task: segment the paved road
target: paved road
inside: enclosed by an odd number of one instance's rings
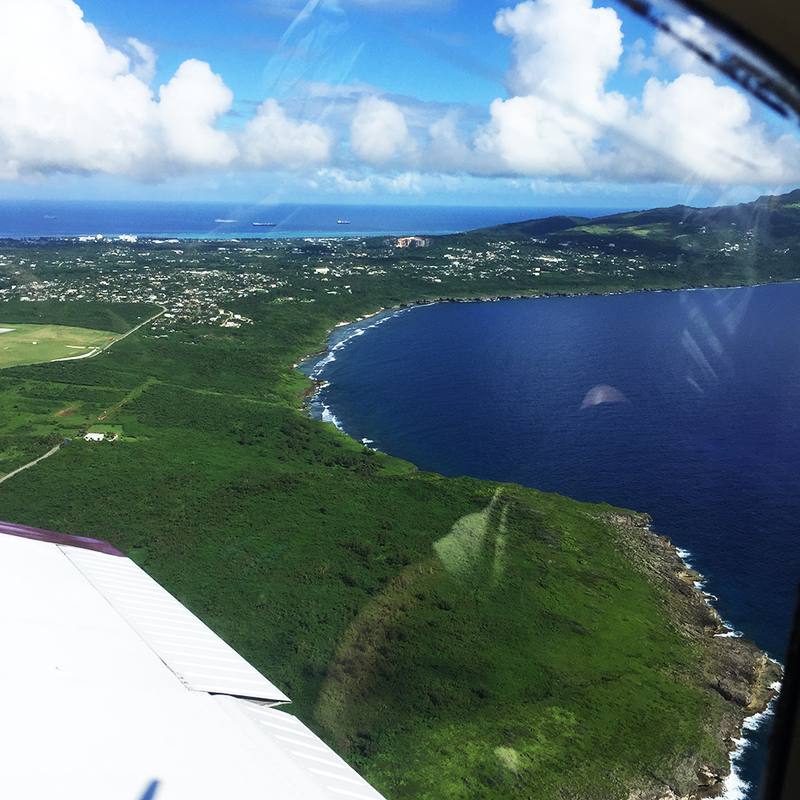
[[[162,308],[158,313],[143,321],[122,335],[100,348],[95,348],[91,351],[80,355],[61,358],[54,360],[59,362],[83,359],[93,357],[105,351],[112,346],[123,340],[144,326],[150,323],[162,315],[166,312],[166,308]]]
[[[8,480],[23,471],[34,466],[43,460],[53,455],[60,450],[62,444],[58,444],[42,455],[28,463],[16,469],[2,477],[0,477],[0,484]]]

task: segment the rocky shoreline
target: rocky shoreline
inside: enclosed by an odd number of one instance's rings
[[[674,774],[632,792],[628,800],[701,800],[720,796],[732,767],[730,756],[735,752],[746,719],[765,711],[777,693],[782,674],[782,668],[750,640],[732,635],[711,602],[712,598],[701,589],[702,575],[687,565],[679,551],[668,538],[652,532],[650,517],[645,514],[609,512],[601,516],[619,532],[620,546],[635,568],[645,574],[659,589],[669,618],[681,634],[701,648],[706,669],[699,677],[698,686],[705,691],[717,693],[726,702],[719,723],[710,733],[723,744],[729,756],[726,764],[705,764],[699,756],[688,756],[676,766]]]

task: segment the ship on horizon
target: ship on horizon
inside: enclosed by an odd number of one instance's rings
[[[261,222],[255,221],[251,223],[252,226],[263,227],[274,227],[278,224],[274,222]]]
[[[344,219],[337,219],[337,225],[347,225],[351,224],[350,220]]]

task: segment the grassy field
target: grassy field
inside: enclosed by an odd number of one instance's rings
[[[94,358],[19,367],[10,366],[0,372],[0,476],[36,458],[65,437],[75,437],[83,433],[104,414],[126,398],[126,388],[97,381],[95,386],[84,378],[85,372],[93,373],[97,364],[108,357],[108,351]],[[153,314],[157,309],[151,306],[73,302],[67,303],[10,302],[0,305],[0,318],[7,321],[1,327],[22,328],[33,325],[44,325],[47,318],[60,326],[78,329],[83,332],[101,329],[115,332],[103,335],[110,336],[123,333]],[[45,372],[60,376],[55,380],[40,380]],[[3,337],[11,334],[0,334],[0,344]]]
[[[49,324],[24,324],[0,322],[0,369],[20,365],[41,363],[91,354],[114,341],[117,335],[111,332],[78,327]]]

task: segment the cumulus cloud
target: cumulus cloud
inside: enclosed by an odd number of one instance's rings
[[[151,128],[155,126],[149,87],[131,71],[130,59],[120,51],[107,47],[94,27],[85,23],[79,8],[67,0],[30,0],[24,3],[0,3],[0,72],[4,77],[0,85],[0,175],[6,177],[61,168],[72,171],[121,171],[133,161],[145,159],[151,150]]]
[[[315,188],[322,188],[328,191],[333,190],[340,193],[353,194],[373,193],[377,191],[395,194],[418,194],[423,191],[424,175],[414,171],[404,171],[391,175],[376,173],[365,173],[337,168],[326,168],[318,170],[311,184]]]
[[[628,110],[624,96],[604,89],[609,74],[618,67],[622,51],[621,22],[612,8],[593,8],[591,0],[538,0],[500,11],[495,20],[496,31],[512,39],[514,62],[508,76],[510,99],[496,99],[490,106],[490,121],[476,137],[477,150],[485,156],[493,156],[497,171],[531,175],[558,175],[589,176],[593,167],[595,145],[607,127],[620,124]]]
[[[475,164],[485,163],[489,171],[507,174],[588,176],[591,170],[589,158],[597,130],[591,120],[563,109],[547,100],[533,95],[493,101],[490,107],[491,120],[476,137],[477,154],[486,157]]]
[[[351,125],[351,147],[356,156],[369,164],[378,165],[385,164],[399,155],[407,152],[412,145],[404,113],[398,105],[388,100],[374,96],[361,98],[356,108]]]
[[[754,121],[749,101],[737,88],[716,84],[709,76],[697,74],[702,60],[664,33],[656,37],[655,50],[675,67],[690,70],[667,82],[651,77],[640,97],[626,97],[608,89],[609,78],[619,68],[622,51],[621,21],[613,9],[593,6],[592,0],[525,0],[513,8],[500,10],[494,23],[498,32],[511,38],[514,58],[508,77],[509,99],[496,99],[489,108],[490,119],[475,135],[472,171],[574,179],[663,180],[700,179],[715,183],[782,182],[800,179],[800,144],[794,136],[771,138],[764,126]],[[680,36],[713,53],[713,43],[702,23],[693,17],[671,23]],[[641,44],[633,50],[639,57],[638,68],[654,66]]]
[[[275,101],[263,105],[243,133],[220,129],[218,120],[232,108],[233,93],[207,63],[189,58],[156,93],[150,85],[155,75],[156,57],[152,48],[136,39],[128,38],[125,52],[108,45],[73,0],[26,0],[22,2],[0,2],[0,172],[0,178],[11,179],[54,172],[101,173],[155,179],[186,171],[241,167],[245,165],[298,166],[304,158],[317,165],[329,153],[330,143],[319,126],[289,120]]]
[[[800,143],[792,137],[784,137],[771,141],[763,127],[753,122],[750,105],[742,93],[728,86],[719,86],[709,77],[687,73],[667,83],[652,77],[647,81],[642,98],[641,111],[628,117],[627,124],[635,142],[645,148],[630,148],[628,167],[647,177],[658,178],[671,171],[674,179],[679,180],[688,178],[715,183],[738,183],[758,180],[780,184],[800,163]],[[672,163],[658,165],[650,154],[667,151]]]
[[[659,60],[653,55],[649,55],[647,51],[647,46],[643,38],[637,38],[627,51],[625,60],[628,71],[632,74],[636,75],[644,71],[649,72],[655,72],[659,66]]]
[[[652,55],[641,40],[633,44],[626,67],[633,72],[656,71],[662,64],[683,72],[671,80],[651,77],[639,96],[625,96],[608,88],[611,80],[622,64],[623,39],[620,19],[612,8],[596,7],[591,0],[525,0],[512,8],[501,9],[494,20],[497,32],[511,39],[512,63],[507,75],[508,97],[495,99],[488,108],[488,118],[470,133],[452,112],[428,125],[426,131],[408,131],[399,118],[410,119],[413,109],[392,107],[391,114],[398,124],[364,126],[374,134],[364,139],[375,144],[375,153],[354,138],[354,153],[371,164],[406,163],[433,171],[572,181],[701,181],[717,184],[774,184],[800,180],[800,141],[793,135],[774,136],[754,117],[750,101],[739,89],[717,83],[709,76],[704,62],[669,35],[657,34]],[[711,54],[715,44],[701,21],[691,17],[669,21],[676,34]],[[404,147],[391,138],[400,129]],[[408,138],[419,140],[409,147]]]
[[[245,162],[255,167],[297,169],[305,166],[321,164],[329,160],[332,147],[332,138],[330,133],[318,124],[306,121],[295,121],[289,118],[275,99],[269,99],[260,106],[256,115],[247,123],[242,139],[242,155]]]
[[[153,180],[202,170],[311,170],[316,179],[346,191],[419,191],[421,174],[490,176],[555,181],[681,181],[689,178],[722,184],[774,184],[800,180],[800,140],[792,135],[776,136],[754,117],[750,101],[739,89],[715,82],[704,62],[670,37],[657,32],[650,52],[640,39],[625,54],[629,72],[652,71],[640,94],[625,96],[609,88],[624,59],[621,21],[614,10],[586,0],[525,0],[496,13],[494,29],[510,41],[511,63],[506,78],[507,93],[485,108],[448,106],[383,95],[379,88],[360,83],[297,82],[303,101],[265,99],[247,121],[224,119],[233,108],[234,94],[209,64],[191,58],[160,86],[155,85],[157,54],[145,43],[130,37],[117,49],[107,43],[73,0],[0,0],[0,180],[60,172],[120,175]],[[688,17],[668,21],[678,36],[713,54],[715,43],[701,21]],[[305,15],[332,4],[332,0],[311,0],[302,7]],[[353,3],[387,7],[388,0],[348,0]],[[417,7],[436,5],[418,0]]]
[[[550,96],[556,101],[582,108],[601,108],[613,99],[603,89],[609,73],[617,67],[622,53],[622,23],[612,8],[594,8],[591,0],[530,0],[498,12],[494,25],[497,32],[511,38],[514,62],[508,76],[509,89],[516,95]]]
[[[238,152],[229,135],[215,128],[214,123],[220,116],[229,110],[233,102],[233,94],[220,77],[212,72],[207,63],[192,59],[182,63],[173,78],[159,90],[158,112],[168,154],[174,162],[203,167],[215,167],[229,165]]]
[[[381,170],[422,170],[429,173],[589,182],[705,182],[720,185],[773,185],[800,180],[800,140],[792,135],[777,136],[755,118],[749,99],[739,89],[714,81],[705,63],[672,36],[657,32],[652,49],[640,38],[624,54],[622,24],[615,10],[586,0],[526,0],[496,13],[494,29],[510,40],[512,57],[506,80],[508,94],[491,102],[481,121],[454,109],[439,111],[410,99],[390,100],[349,90],[339,97],[350,102],[350,151],[357,160]],[[700,19],[670,17],[669,24],[677,36],[710,54],[716,53],[715,41]],[[654,72],[640,93],[625,96],[609,87],[623,64],[630,73]],[[678,71],[678,76],[667,80],[656,75]]]
[[[131,68],[134,75],[145,83],[149,84],[153,79],[155,75],[157,57],[155,51],[150,46],[134,37],[129,37],[126,41],[127,46],[132,56],[132,64]]]
[[[425,149],[426,162],[430,165],[440,165],[439,170],[446,171],[464,169],[472,157],[470,150],[461,133],[459,115],[452,111],[444,116],[436,119],[428,125],[428,143]]]

